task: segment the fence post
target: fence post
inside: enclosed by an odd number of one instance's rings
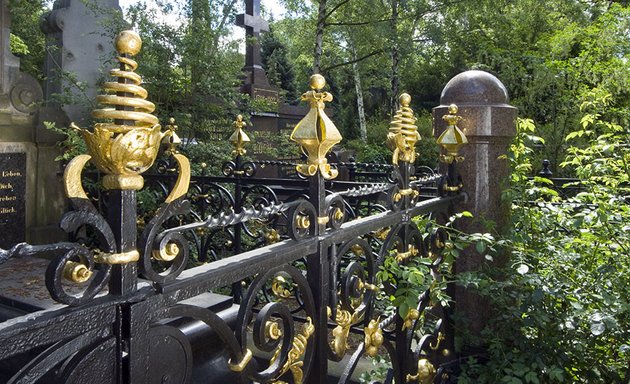
[[[458,74],[449,81],[442,92],[440,101],[441,105],[433,109],[434,133],[436,137],[443,132],[447,124],[441,117],[448,114],[449,105],[456,104],[459,109],[458,114],[462,118],[458,125],[468,139],[468,145],[463,146],[459,153],[466,159],[458,165],[463,184],[463,189],[469,196],[457,209],[470,211],[475,219],[464,221],[461,229],[468,233],[489,231],[478,219],[489,220],[495,224],[494,232],[498,233],[505,232],[509,224],[509,202],[502,201],[502,191],[508,184],[509,166],[508,161],[499,157],[506,154],[511,140],[515,137],[517,108],[510,106],[506,87],[494,76],[484,71],[472,70]],[[479,335],[489,313],[486,302],[476,295],[460,287],[456,287],[452,293],[455,302],[454,309],[465,321],[465,325],[473,335]],[[470,249],[456,261],[455,273],[477,270],[485,261],[484,255],[477,253],[474,249]]]

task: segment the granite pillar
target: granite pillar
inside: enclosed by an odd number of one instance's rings
[[[502,200],[502,191],[508,186],[509,166],[507,160],[499,158],[506,154],[510,143],[516,134],[516,124],[517,109],[508,104],[509,100],[506,88],[496,77],[486,72],[474,70],[461,73],[450,80],[442,91],[440,105],[433,109],[434,132],[437,137],[446,127],[446,122],[442,120],[442,116],[448,113],[448,105],[455,104],[459,107],[458,115],[462,117],[458,125],[470,141],[458,152],[466,159],[456,165],[463,180],[464,190],[468,195],[468,199],[457,207],[459,211],[466,210],[474,214],[474,219],[463,222],[461,229],[468,233],[490,231],[482,224],[480,219],[492,221],[494,227],[490,232],[505,233],[509,227],[509,215],[510,203]],[[473,334],[478,334],[485,324],[489,311],[488,304],[476,295],[458,286],[454,292],[455,310],[466,319],[465,324]],[[473,249],[469,249],[456,260],[455,273],[478,270],[487,260]]]

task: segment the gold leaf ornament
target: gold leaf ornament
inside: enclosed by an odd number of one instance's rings
[[[319,171],[325,179],[333,179],[338,175],[338,171],[330,166],[327,162],[326,156],[333,146],[342,140],[342,136],[334,124],[325,113],[325,103],[333,101],[333,96],[328,92],[320,92],[326,84],[324,77],[318,74],[311,75],[310,82],[311,90],[303,94],[301,99],[309,103],[310,109],[306,116],[298,123],[291,134],[290,138],[301,146],[302,150],[307,157],[307,164],[300,164],[296,168],[299,173],[305,176],[314,176]]]

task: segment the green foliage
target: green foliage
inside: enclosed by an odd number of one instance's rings
[[[45,52],[45,37],[39,28],[40,18],[44,13],[46,9],[44,0],[10,0],[8,4],[11,15],[11,25],[10,46],[11,50],[15,55],[20,56],[20,64],[21,70],[31,75],[37,79],[43,79],[43,75],[42,71]]]
[[[283,92],[283,97],[286,102],[296,102],[298,96],[295,83],[295,76],[292,64],[289,59],[286,44],[279,39],[274,32],[273,26],[267,33],[262,34],[260,44],[262,61],[268,78],[271,84],[280,88]]]
[[[533,124],[525,119],[520,122],[518,138],[512,147],[513,183],[511,190],[513,231],[506,242],[512,255],[506,265],[488,265],[481,272],[458,275],[460,283],[486,297],[494,306],[494,314],[478,340],[468,339],[465,343],[484,342],[487,348],[487,361],[474,357],[465,363],[460,383],[556,383],[579,382],[623,383],[629,380],[630,344],[630,258],[630,206],[627,199],[630,194],[629,173],[630,155],[627,129],[603,118],[612,99],[595,91],[582,106],[583,114],[581,128],[568,135],[568,154],[563,166],[572,167],[581,180],[583,191],[574,197],[563,200],[546,187],[542,178],[531,180],[524,178],[531,166],[531,149],[526,145],[534,132]]]

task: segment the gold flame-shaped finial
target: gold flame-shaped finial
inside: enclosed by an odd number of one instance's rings
[[[141,86],[142,78],[134,72],[137,67],[137,62],[129,58],[139,52],[142,42],[138,34],[133,31],[123,31],[116,38],[115,45],[119,55],[117,59],[120,63],[120,69],[111,69],[110,74],[118,81],[104,83],[102,87],[106,94],[97,96],[97,101],[105,108],[93,110],[92,115],[95,119],[103,119],[108,121],[95,124],[93,132],[81,130],[95,165],[107,175],[103,179],[103,186],[107,189],[137,190],[142,188],[144,179],[140,175],[152,165],[158,153],[160,142],[163,136],[157,117],[150,114],[156,108],[152,102],[145,100],[149,93]]]
[[[300,164],[296,168],[299,173],[306,176],[313,176],[319,171],[325,179],[333,179],[338,175],[338,171],[332,168],[327,162],[326,156],[333,146],[341,141],[342,137],[335,125],[324,112],[325,106],[325,102],[332,102],[333,96],[327,92],[320,92],[326,84],[324,77],[318,74],[313,74],[310,79],[310,84],[311,90],[303,94],[301,100],[309,102],[310,109],[306,116],[297,124],[290,137],[294,141],[300,145],[303,151],[307,156],[307,164]]]
[[[234,131],[229,140],[232,144],[234,148],[232,152],[233,156],[241,155],[245,155],[247,151],[244,149],[245,143],[250,142],[250,139],[244,130],[243,130],[246,124],[243,120],[243,116],[238,114],[236,119],[233,123]]]
[[[457,115],[458,108],[455,104],[451,104],[448,108],[448,113],[441,118],[446,121],[448,125],[445,131],[438,137],[437,142],[440,145],[446,150],[447,154],[440,156],[440,161],[451,164],[450,163],[463,161],[463,157],[458,155],[458,151],[464,144],[469,143],[464,133],[457,127],[457,123],[463,118]]]
[[[415,150],[415,145],[417,141],[421,139],[415,124],[417,120],[414,116],[413,110],[409,107],[411,100],[411,95],[404,93],[399,96],[400,108],[396,113],[390,124],[389,132],[387,138],[387,145],[393,152],[392,163],[397,165],[399,161],[414,163],[416,155]]]

